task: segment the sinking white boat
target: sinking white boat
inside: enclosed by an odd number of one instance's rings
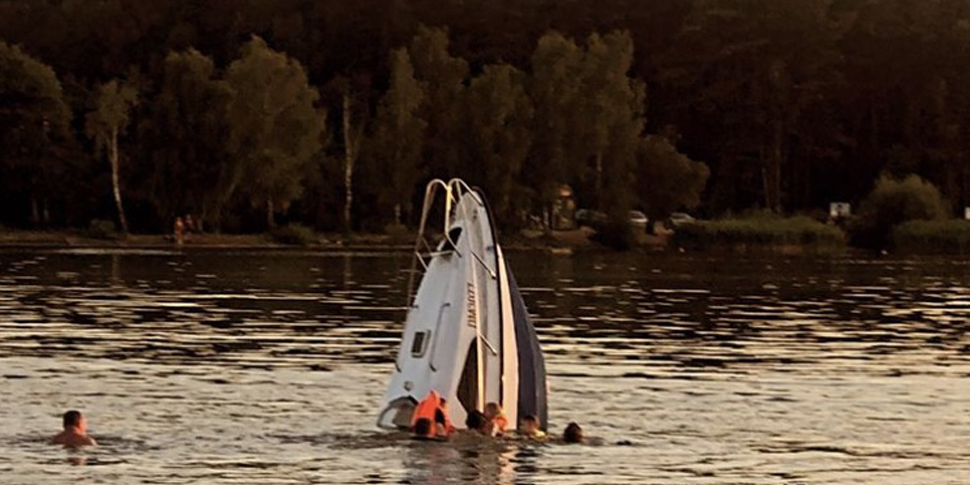
[[[450,421],[461,428],[470,410],[483,410],[486,403],[495,402],[502,406],[511,426],[527,415],[537,416],[543,430],[547,427],[546,379],[544,361],[535,332],[511,271],[498,244],[489,209],[483,196],[459,179],[448,182],[434,180],[427,186],[408,291],[410,305],[395,366],[378,419],[378,426],[386,428],[404,428],[409,426],[416,405],[433,389],[447,399]],[[444,234],[434,247],[428,241],[428,219],[441,192],[444,196]],[[424,273],[415,294],[413,280]]]

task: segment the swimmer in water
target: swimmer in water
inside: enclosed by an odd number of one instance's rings
[[[540,440],[544,439],[547,435],[541,430],[539,421],[537,417],[533,415],[528,415],[522,419],[519,428],[519,433],[528,438]]]
[[[434,424],[430,419],[424,418],[419,418],[415,423],[413,428],[414,438],[421,440],[435,440],[435,433]]]
[[[411,428],[417,436],[429,438],[446,438],[455,430],[452,425],[448,416],[447,401],[436,392],[432,390],[428,393],[427,397],[420,402],[415,409],[412,418]],[[417,426],[420,420],[425,420],[429,422],[426,426],[430,429],[426,431],[419,432]]]
[[[563,435],[563,441],[568,444],[575,444],[584,442],[583,432],[582,428],[578,424],[574,422],[570,422],[565,429]]]
[[[447,437],[451,435],[455,430],[455,429],[450,420],[448,407],[446,398],[440,396],[439,407],[435,414],[435,421],[438,426],[439,433]]]
[[[486,436],[490,436],[490,432],[488,418],[481,412],[477,410],[472,410],[467,415],[465,424],[467,429]]]
[[[63,416],[63,431],[51,439],[51,444],[61,445],[66,447],[77,448],[85,446],[96,446],[97,444],[93,438],[86,434],[87,422],[84,416],[79,411],[73,410],[69,410]]]
[[[485,407],[484,414],[489,421],[491,430],[490,433],[494,436],[502,436],[507,431],[508,425],[508,421],[502,408],[497,402],[488,402]]]

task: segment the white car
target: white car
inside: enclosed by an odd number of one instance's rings
[[[675,212],[670,215],[668,219],[670,227],[675,228],[682,225],[694,222],[696,219],[690,215],[686,213],[680,212]]]
[[[635,210],[628,211],[628,220],[631,225],[636,228],[641,229],[645,229],[649,223],[649,219],[643,212]]]

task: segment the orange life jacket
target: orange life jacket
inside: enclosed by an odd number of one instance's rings
[[[432,424],[432,432],[430,437],[440,434],[446,436],[452,432],[454,428],[451,423],[447,408],[442,403],[441,395],[436,391],[432,390],[428,394],[416,407],[411,420],[411,428],[413,429],[418,420],[423,418],[429,420]],[[444,433],[437,433],[437,427],[436,414],[440,411],[444,418]]]

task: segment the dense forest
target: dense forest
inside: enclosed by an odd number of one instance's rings
[[[953,210],[970,204],[970,0],[220,0],[0,0],[0,225],[11,227],[81,227],[104,218],[137,232],[167,231],[177,214],[193,214],[213,230],[254,231],[288,221],[323,229],[381,230],[391,223],[413,224],[422,186],[429,178],[460,176],[484,188],[506,227],[538,219],[554,205],[564,183],[572,187],[579,205],[618,215],[636,207],[657,218],[684,207],[710,217],[757,208],[783,213],[817,213],[831,201],[859,202],[881,175],[918,175],[938,186]]]

